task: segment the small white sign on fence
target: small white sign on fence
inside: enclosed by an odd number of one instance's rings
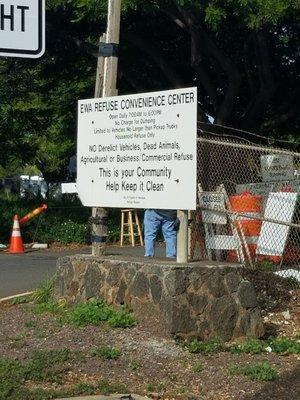
[[[288,188],[292,190],[294,192],[300,192],[300,181],[297,177],[297,179],[292,181],[270,182],[249,183],[243,184],[237,184],[236,187],[236,193],[239,194],[244,193],[242,192],[248,191],[252,194],[266,196],[271,192],[280,191],[284,189],[284,188]]]
[[[293,180],[295,172],[293,164],[293,158],[291,155],[277,154],[270,155],[265,155],[261,156],[261,172],[263,181],[268,182],[273,182],[289,180]]]
[[[225,201],[223,193],[213,192],[199,192],[198,196],[199,200],[199,204],[201,208],[204,208],[223,211],[225,210]],[[220,224],[224,225],[227,223],[227,219],[226,214],[217,212],[202,210],[202,218],[204,223]]]

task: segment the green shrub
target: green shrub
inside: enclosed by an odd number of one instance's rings
[[[255,267],[260,270],[265,271],[269,271],[273,272],[277,270],[276,264],[275,264],[271,261],[266,259],[264,260],[258,261],[255,263]]]
[[[246,367],[233,366],[229,367],[229,372],[232,374],[239,374],[247,376],[254,380],[267,381],[271,381],[275,380],[278,376],[278,374],[276,370],[267,362],[263,362],[258,364],[245,366]]]
[[[84,326],[90,324],[94,325],[98,325],[106,320],[111,327],[115,327],[126,328],[134,326],[136,322],[133,316],[129,313],[124,310],[116,310],[109,306],[102,300],[93,300],[85,303],[81,303],[76,305],[69,310],[69,321],[78,326]]]
[[[112,316],[114,312],[112,308],[108,307],[104,301],[100,300],[94,300],[84,303],[80,303],[71,308],[69,314],[69,320],[77,326],[84,326],[90,324],[95,325],[99,325],[101,322],[106,321]]]
[[[117,328],[128,328],[137,324],[132,314],[123,308],[119,310],[107,305],[105,301],[98,299],[76,304],[72,307],[68,308],[66,302],[55,301],[53,297],[53,278],[44,283],[33,293],[31,297],[35,304],[33,311],[37,313],[49,312],[58,315],[60,319],[59,323],[65,323],[69,322],[77,326],[98,325],[106,321],[110,327]]]
[[[89,218],[91,215],[91,208],[82,206],[81,202],[77,199],[71,201],[70,199],[56,200],[46,200],[41,199],[31,200],[10,198],[10,199],[0,197],[0,210],[1,214],[0,235],[0,243],[7,243],[11,234],[13,220],[13,216],[17,214],[21,217],[39,206],[40,204],[45,202],[48,206],[47,210],[27,223],[21,226],[22,237],[25,242],[30,243],[34,241],[47,243],[58,242],[63,244],[74,243],[90,243],[90,231]],[[120,212],[117,208],[109,210],[108,233],[108,242],[114,242],[119,239],[120,231]]]
[[[257,339],[248,339],[243,342],[239,343],[235,343],[230,347],[230,351],[235,354],[241,354],[245,353],[256,354],[260,354],[265,351],[266,346],[267,346],[265,342],[261,340]]]
[[[0,357],[0,400],[51,400],[49,399],[95,394],[125,393],[127,391],[124,385],[117,383],[112,383],[105,380],[101,380],[96,384],[91,384],[83,382],[62,390],[35,388],[26,387],[24,383],[28,380],[36,382],[42,382],[46,384],[49,382],[56,382],[61,383],[66,370],[65,364],[74,359],[74,354],[67,349],[61,350],[39,351],[34,352],[27,363],[22,364],[18,361]]]
[[[187,348],[189,352],[194,353],[201,353],[205,355],[212,354],[217,352],[224,351],[224,345],[220,340],[216,339],[212,339],[205,341],[200,341],[196,339],[192,340],[189,344],[188,342]]]
[[[128,328],[132,327],[136,325],[136,322],[133,316],[125,311],[117,311],[108,319],[108,323],[111,327],[116,328]]]
[[[69,349],[60,349],[62,350],[39,351],[35,351],[32,356],[30,361],[27,365],[25,371],[24,377],[28,380],[39,381],[49,381],[56,382],[61,380],[61,374],[65,369],[52,368],[58,364],[63,364],[71,359],[71,353]]]
[[[300,354],[300,344],[299,340],[295,340],[286,338],[277,338],[275,339],[271,339],[268,341],[270,348],[271,346],[272,351],[281,355],[296,354]]]
[[[118,358],[121,354],[121,352],[118,348],[107,346],[103,347],[102,347],[92,350],[91,352],[91,356],[96,357],[101,357],[105,359],[114,359]]]
[[[2,358],[0,358],[0,400],[28,399],[29,391],[22,386],[22,381],[24,374],[24,368],[18,361]]]

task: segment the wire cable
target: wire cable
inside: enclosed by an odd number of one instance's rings
[[[265,140],[269,141],[274,141],[283,143],[300,145],[300,142],[293,142],[281,139],[272,138],[261,135],[255,133],[240,129],[228,126],[212,123],[214,124],[198,121],[198,124],[206,125],[211,127],[215,126],[239,132],[248,134]]]

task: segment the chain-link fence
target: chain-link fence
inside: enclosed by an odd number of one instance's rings
[[[250,267],[272,270],[277,274],[300,282],[300,153],[252,144],[236,139],[202,133],[197,142],[198,163],[197,168],[198,192],[197,211],[191,213],[190,226],[190,259],[195,260],[203,259],[232,262],[239,262]]]

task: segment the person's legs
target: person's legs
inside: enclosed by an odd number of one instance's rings
[[[161,224],[160,218],[154,210],[146,210],[144,216],[144,232],[145,252],[145,256],[148,257],[153,257],[154,255],[156,237]]]
[[[162,223],[162,230],[163,234],[166,244],[166,257],[171,258],[175,258],[176,256],[176,243],[177,233],[174,229],[174,221],[169,221],[165,219],[164,219]]]

